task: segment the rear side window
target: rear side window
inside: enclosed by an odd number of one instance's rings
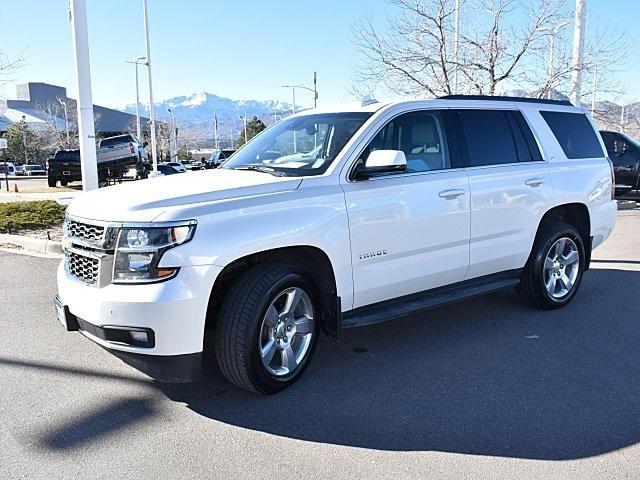
[[[104,139],[101,141],[100,146],[104,147],[116,145],[130,142],[134,141],[132,137],[128,135],[122,135],[124,136],[120,136]]]
[[[515,163],[519,162],[519,157],[514,139],[513,129],[507,117],[507,112],[500,110],[477,110],[459,110],[459,117],[466,144],[469,163],[470,167]]]
[[[566,157],[570,159],[594,158],[604,156],[600,143],[591,124],[585,114],[565,112],[539,111],[550,128],[560,145]]]

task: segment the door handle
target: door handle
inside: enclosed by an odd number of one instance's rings
[[[545,183],[545,179],[541,178],[533,178],[525,181],[525,184],[534,188],[539,186]]]
[[[461,189],[453,189],[449,190],[445,190],[438,193],[441,198],[450,199],[454,199],[465,194],[465,190]]]

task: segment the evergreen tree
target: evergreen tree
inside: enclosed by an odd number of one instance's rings
[[[24,146],[26,142],[27,157],[28,163],[42,163],[46,158],[47,153],[43,148],[42,140],[39,135],[30,128],[26,122],[22,121],[13,123],[5,133],[4,137],[7,139],[8,147],[6,153],[14,162],[25,163],[25,150]]]
[[[253,118],[247,122],[247,140],[251,139],[266,128],[266,126],[257,116],[253,116]],[[236,147],[239,148],[245,144],[245,140],[244,127],[240,132]]]

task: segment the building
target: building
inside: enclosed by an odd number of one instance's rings
[[[76,100],[67,97],[66,88],[49,84],[31,82],[16,86],[16,99],[0,99],[0,134],[4,133],[12,124],[24,120],[33,131],[40,131],[55,128],[61,131],[65,131],[65,103],[70,129],[74,130],[76,122]],[[136,126],[136,119],[134,115],[98,105],[94,105],[95,126],[96,134],[105,137],[116,135],[126,132],[135,132]],[[141,116],[141,128],[144,133],[149,131],[149,119]]]

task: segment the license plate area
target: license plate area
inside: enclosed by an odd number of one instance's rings
[[[78,331],[78,324],[75,316],[71,314],[67,306],[63,305],[58,296],[54,297],[54,304],[56,311],[57,318],[60,324],[68,331]]]

